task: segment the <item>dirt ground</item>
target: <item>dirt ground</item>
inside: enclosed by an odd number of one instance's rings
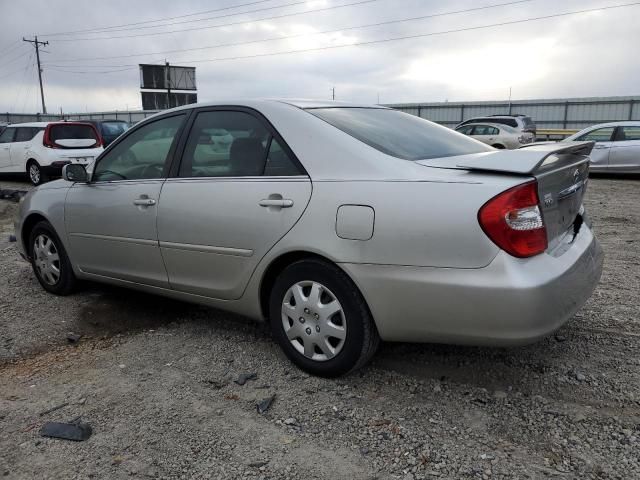
[[[304,375],[286,360],[264,327],[224,312],[92,283],[73,296],[62,298],[45,294],[9,239],[16,204],[0,199],[0,475],[9,478],[152,478],[273,479],[578,478],[640,478],[640,179],[591,178],[586,204],[606,253],[605,268],[599,288],[582,310],[554,336],[528,347],[509,349],[385,343],[369,367],[334,381]],[[45,421],[69,421],[79,417],[94,428],[90,440],[76,443],[40,437],[39,430]],[[275,399],[266,413],[257,413],[256,403],[275,394]],[[258,377],[242,386],[233,382],[240,374],[256,372]],[[83,335],[77,344],[67,342],[69,332]],[[25,185],[2,179],[0,188]]]

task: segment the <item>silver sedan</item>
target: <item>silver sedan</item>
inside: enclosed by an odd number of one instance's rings
[[[614,122],[595,125],[586,128],[567,138],[562,142],[581,141],[594,141],[595,145],[591,155],[591,162],[590,171],[595,172],[623,173],[636,174],[640,173],[640,121],[626,121],[624,122]]]
[[[381,341],[441,342],[480,345],[518,345],[544,337],[567,321],[590,296],[601,275],[603,256],[582,204],[592,142],[533,146],[525,150],[496,150],[466,136],[417,117],[380,107],[321,102],[264,100],[191,105],[166,111],[142,121],[111,144],[89,169],[75,163],[63,167],[63,179],[40,186],[23,198],[16,223],[18,243],[44,289],[59,296],[72,292],[78,280],[95,280],[213,306],[270,322],[274,336],[290,359],[306,371],[325,376],[341,375],[367,363]]]

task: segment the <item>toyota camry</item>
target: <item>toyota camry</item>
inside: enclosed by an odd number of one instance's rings
[[[44,290],[66,296],[82,279],[104,282],[228,310],[270,323],[274,338],[293,362],[311,373],[324,376],[342,375],[363,365],[372,357],[381,340],[507,346],[530,343],[558,329],[587,301],[599,279],[604,258],[583,205],[592,142],[568,142],[513,151],[498,150],[435,123],[388,108],[332,102],[255,100],[188,105],[151,116],[120,136],[89,166],[70,164],[63,168],[63,179],[39,186],[23,198],[16,223],[18,243]]]

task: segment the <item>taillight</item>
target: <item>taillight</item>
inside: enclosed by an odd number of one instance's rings
[[[48,148],[60,148],[53,142],[52,141],[50,135],[51,125],[48,125],[45,129],[43,137],[43,145]]]
[[[482,206],[478,214],[478,221],[485,234],[499,247],[508,253],[516,257],[523,258],[530,257],[544,252],[548,246],[546,230],[539,206],[539,200],[537,190],[537,182],[533,181],[525,184],[519,185],[497,195]]]

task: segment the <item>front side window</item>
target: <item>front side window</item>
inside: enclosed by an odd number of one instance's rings
[[[606,127],[591,131],[577,138],[576,140],[581,141],[585,141],[606,142],[610,141],[615,127]]]
[[[0,135],[0,143],[9,143],[13,142],[14,135],[16,130],[16,128],[6,128]]]
[[[407,160],[418,160],[463,155],[475,153],[493,151],[490,147],[470,138],[461,137],[449,129],[418,117],[395,110],[374,108],[357,108],[341,107],[339,108],[325,108],[307,109],[307,111],[362,142],[388,155]]]
[[[199,113],[194,122],[187,141],[179,172],[180,177],[227,177],[293,175],[298,175],[299,171],[288,155],[262,122],[249,113],[237,111],[210,111]]]
[[[464,126],[466,127],[462,127],[455,130],[458,131],[458,132],[466,135],[470,135],[474,127],[472,126]]]
[[[169,159],[169,152],[186,115],[181,114],[151,122],[140,127],[130,134],[117,144],[103,156],[95,167],[92,179],[98,181],[133,180],[162,178],[165,166]]]

